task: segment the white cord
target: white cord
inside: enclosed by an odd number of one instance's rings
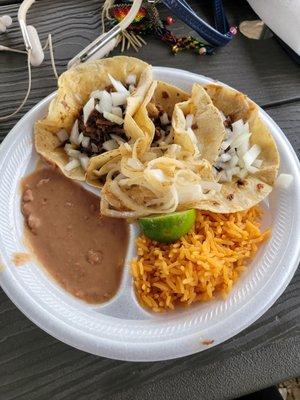
[[[9,119],[18,113],[26,103],[28,99],[31,89],[32,80],[31,69],[30,57],[31,55],[31,50],[25,51],[14,49],[10,49],[9,47],[9,51],[13,51],[14,52],[27,54],[27,58],[28,78],[28,86],[26,94],[23,100],[16,110],[12,113],[8,115],[0,117],[0,121],[4,121]],[[55,62],[53,47],[52,38],[51,34],[49,34],[46,42],[43,48],[43,51],[47,49],[48,46],[49,48],[50,57],[52,69],[56,79],[58,80],[58,75],[56,67]],[[0,47],[4,47],[6,46],[2,46]]]
[[[0,121],[3,121],[7,120],[19,112],[25,104],[26,103],[30,93],[31,89],[31,67],[30,60],[31,50],[28,50],[27,54],[27,58],[28,76],[28,88],[25,96],[23,100],[17,109],[12,113],[8,115],[1,117],[0,116]]]

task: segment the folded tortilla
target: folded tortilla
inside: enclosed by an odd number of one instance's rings
[[[249,122],[250,140],[250,146],[256,144],[262,149],[259,158],[263,161],[262,166],[255,174],[248,174],[243,180],[237,177],[233,177],[232,181],[222,183],[222,188],[220,192],[207,193],[202,200],[188,204],[181,205],[180,209],[194,208],[221,213],[235,212],[245,210],[253,206],[263,200],[272,191],[278,172],[280,160],[276,144],[268,128],[260,117],[257,105],[245,95],[225,86],[213,84],[203,86],[212,101],[213,105],[225,115],[230,117],[233,123],[241,118],[244,123]],[[203,120],[201,118],[195,120],[199,127],[197,137],[202,145],[202,157],[208,159],[207,154],[211,154],[210,150],[212,145],[213,155],[210,161],[214,161],[216,155],[215,150],[220,148],[224,136],[220,132],[216,127],[212,121],[206,125],[206,131],[201,129]],[[197,88],[201,94],[197,98],[206,98],[202,94],[202,90],[198,87]],[[181,105],[177,105],[181,109],[185,107]],[[203,106],[197,108],[200,110]]]
[[[133,143],[137,141],[136,148],[138,156],[142,158],[152,144],[155,133],[155,126],[151,118],[153,117],[158,108],[167,114],[170,121],[171,121],[175,105],[188,99],[190,95],[182,90],[174,86],[164,82],[158,81],[153,81],[150,86],[141,105],[136,112],[126,115],[124,125],[125,132],[130,132],[131,138]],[[117,149],[92,158],[87,171],[87,182],[94,186],[102,187],[105,180],[105,175],[115,164],[121,157],[121,152]]]
[[[116,79],[124,83],[129,74],[133,74],[137,76],[137,86],[134,92],[128,97],[126,112],[124,120],[135,114],[138,109],[141,105],[152,82],[152,67],[139,59],[122,56],[116,57],[93,61],[75,67],[67,71],[61,75],[58,81],[58,88],[56,96],[50,103],[48,113],[46,117],[36,122],[34,129],[36,151],[40,154],[47,160],[57,165],[65,175],[72,179],[83,181],[85,180],[86,174],[82,168],[78,167],[68,172],[64,168],[69,161],[68,157],[63,148],[56,134],[59,130],[64,129],[70,134],[72,127],[80,112],[88,100],[92,91],[106,89],[111,83],[107,74],[111,74]],[[104,153],[98,156],[102,164],[115,157],[117,151],[113,150]],[[125,133],[129,138],[139,136],[126,127],[128,126],[124,122],[124,127]]]

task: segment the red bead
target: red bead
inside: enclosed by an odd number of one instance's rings
[[[171,25],[175,23],[175,19],[171,16],[167,16],[166,19],[166,21],[165,21],[167,25]]]

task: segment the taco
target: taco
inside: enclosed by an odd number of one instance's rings
[[[220,213],[234,212],[247,209],[261,201],[271,192],[277,176],[279,167],[279,156],[276,144],[271,134],[259,115],[258,108],[247,96],[228,87],[214,84],[203,86],[213,103],[221,113],[226,132],[223,137],[217,131],[211,130],[208,136],[200,132],[202,148],[201,156],[205,158],[211,146],[211,141],[215,142],[215,149],[219,148],[217,158],[211,159],[214,172],[214,180],[221,184],[220,189],[207,198],[190,204],[182,204],[179,208],[193,207]],[[195,122],[199,124],[196,118]]]
[[[138,137],[135,133],[127,129],[126,119],[135,114],[141,105],[152,82],[152,69],[150,65],[138,59],[122,56],[89,62],[78,66],[62,74],[58,81],[58,92],[50,104],[47,116],[43,119],[36,122],[34,130],[35,134],[35,144],[37,152],[49,161],[54,163],[61,169],[64,174],[70,178],[83,181],[90,162],[94,157],[99,156],[104,163],[118,155],[118,149],[121,144],[127,142],[132,137]]]
[[[160,81],[154,81],[151,85],[141,105],[135,114],[128,115],[125,119],[124,126],[124,130],[131,133],[131,141],[128,143],[133,146],[136,157],[143,161],[146,156],[147,159],[157,157],[159,153],[153,151],[153,147],[156,147],[170,144],[173,140],[173,135],[171,123],[175,104],[189,99],[189,94],[174,86]],[[95,186],[103,186],[107,172],[122,158],[120,151],[115,151],[107,154],[105,157],[101,155],[92,159],[87,170],[87,182]],[[123,152],[126,154],[126,148]]]

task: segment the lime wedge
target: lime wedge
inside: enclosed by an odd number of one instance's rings
[[[139,225],[144,234],[151,239],[156,241],[166,243],[170,243],[175,241],[185,234],[190,231],[193,226],[195,222],[196,216],[196,211],[193,209],[184,211],[171,213],[157,216],[153,216],[142,218],[138,220]]]

